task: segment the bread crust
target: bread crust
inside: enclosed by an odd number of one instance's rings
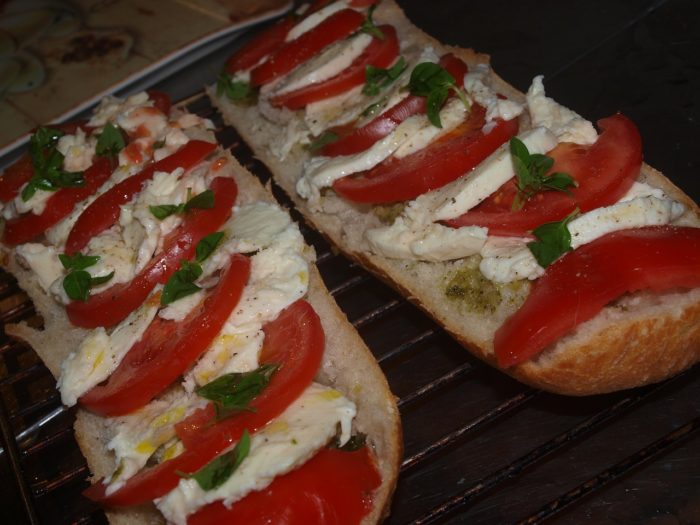
[[[363,520],[364,524],[375,524],[388,514],[392,495],[395,488],[402,451],[402,438],[400,420],[396,401],[380,368],[370,351],[329,294],[315,266],[311,263],[307,298],[321,319],[326,339],[326,345],[322,363],[316,380],[337,389],[356,404],[358,411],[353,425],[357,431],[366,434],[368,444],[373,450],[383,482],[375,493],[375,504],[371,513]],[[25,323],[6,325],[6,333],[31,345],[54,376],[58,377],[62,361],[77,347],[89,331],[71,326],[64,309],[57,305],[40,287],[31,273],[21,265],[10,250],[5,249],[3,254],[6,268],[15,275],[21,288],[26,291],[44,321],[44,329],[37,329]],[[115,431],[115,425],[108,419],[78,408],[75,425],[75,436],[95,481],[110,475],[116,467],[114,455],[106,448]],[[260,182],[234,159],[230,158],[229,164],[239,188],[237,205],[255,201],[277,202]],[[138,507],[105,510],[110,523],[128,525],[164,523],[164,519],[152,504]]]
[[[607,307],[595,318],[581,325],[573,332],[545,350],[536,358],[503,371],[523,382],[542,389],[567,395],[590,395],[623,389],[659,381],[691,366],[700,359],[700,290],[678,291],[654,295],[639,293],[623,298]],[[366,228],[380,225],[368,207],[346,202],[330,193],[323,197],[325,203],[322,211],[314,210],[296,192],[296,181],[309,154],[300,148],[293,149],[283,163],[266,146],[278,128],[267,125],[256,107],[237,106],[218,96],[210,88],[209,95],[228,123],[234,126],[260,159],[270,168],[275,182],[284,190],[307,220],[343,253],[369,270],[398,291],[441,325],[478,358],[498,368],[493,350],[493,335],[502,322],[517,309],[517,305],[506,305],[489,315],[463,311],[454,307],[435,283],[441,282],[449,273],[452,263],[419,263],[386,258],[370,252],[362,234]],[[466,49],[443,45],[411,24],[395,1],[383,0],[373,15],[377,23],[388,22],[396,27],[400,40],[414,46],[432,46],[440,52],[454,52],[470,66],[488,62],[488,56]],[[698,206],[676,186],[655,169],[644,163],[639,179],[660,188],[688,208],[681,222],[696,226],[700,224]],[[518,101],[524,101],[526,96],[492,72],[489,80],[497,91]],[[521,130],[530,125],[526,117],[521,117]]]

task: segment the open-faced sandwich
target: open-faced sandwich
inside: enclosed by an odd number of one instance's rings
[[[634,124],[622,114],[609,115],[595,125],[545,95],[542,77],[536,77],[526,95],[519,92],[492,72],[486,56],[441,44],[412,25],[393,1],[342,0],[309,4],[263,32],[231,56],[210,96],[229,123],[235,126],[308,220],[340,249],[391,284],[433,317],[479,358],[532,385],[555,392],[578,395],[606,392],[658,381],[690,366],[700,359],[700,221],[697,205],[660,173],[642,162],[641,138]]]
[[[88,122],[38,129],[32,137],[28,153],[0,176],[0,199],[3,203],[2,262],[29,295],[43,320],[42,328],[23,324],[6,326],[6,332],[31,344],[57,379],[62,399],[67,406],[78,405],[75,435],[95,477],[85,495],[104,505],[112,523],[222,523],[234,517],[244,523],[316,523],[377,523],[387,512],[396,479],[401,448],[400,424],[395,401],[374,358],[325,290],[313,263],[314,253],[305,243],[297,226],[254,177],[216,144],[211,122],[172,106],[167,95],[141,92],[124,100],[105,98]]]

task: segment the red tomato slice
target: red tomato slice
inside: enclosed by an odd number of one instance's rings
[[[263,58],[276,50],[284,44],[286,37],[290,29],[298,22],[292,17],[286,17],[276,23],[258,34],[254,37],[245,45],[232,54],[225,63],[225,71],[230,74],[253,67]]]
[[[97,158],[93,163],[84,173],[85,184],[81,187],[73,188],[62,188],[58,190],[47,200],[44,212],[39,215],[31,213],[26,213],[16,218],[11,219],[6,222],[2,241],[8,245],[16,245],[28,242],[41,235],[48,229],[70,214],[73,210],[76,204],[96,192],[102,184],[108,180],[112,173],[110,161],[106,158]]]
[[[140,340],[131,347],[120,364],[105,382],[92,388],[79,399],[82,406],[99,415],[109,417],[124,415],[143,407],[178,378],[203,354],[220,331],[239,300],[250,273],[250,260],[246,257],[238,254],[231,257],[230,264],[220,278],[219,282],[200,304],[181,322],[169,321],[156,316],[144,333]]]
[[[28,154],[24,154],[14,163],[8,167],[0,177],[0,201],[4,202],[8,202],[15,198],[18,194],[20,189],[30,180],[34,172],[31,158]]]
[[[149,99],[153,101],[153,107],[154,107],[167,116],[169,114],[172,104],[170,97],[167,93],[156,90],[148,90],[147,92]]]
[[[130,282],[117,284],[99,293],[91,295],[87,301],[72,301],[65,308],[71,322],[76,326],[89,328],[113,326],[125,318],[136,308],[143,303],[157,283],[165,283],[178,268],[181,260],[192,258],[197,244],[202,238],[213,232],[229,218],[237,193],[237,186],[232,178],[218,177],[212,181],[211,188],[214,193],[215,205],[210,209],[194,209],[187,214],[179,226],[164,239],[162,249],[138,275]]]
[[[494,349],[500,366],[509,367],[533,357],[579,325],[595,316],[607,304],[626,293],[647,289],[658,292],[674,288],[692,288],[700,286],[700,228],[662,226],[619,231],[608,234],[567,254],[547,268],[545,274],[536,281],[523,306],[500,327],[495,334]]]
[[[282,525],[306,525],[317,523],[328,525],[356,525],[372,510],[372,493],[382,481],[366,446],[357,451],[348,452],[327,448],[323,449],[301,467],[277,478],[265,489],[251,493],[228,508],[220,502],[209,504],[187,518],[188,525],[216,525],[224,523],[243,523],[251,525],[271,524]]]
[[[353,61],[351,65],[339,74],[331,78],[272,98],[271,103],[275,106],[283,106],[293,110],[300,109],[311,103],[341,94],[365,82],[365,70],[368,65],[383,68],[387,67],[397,58],[399,51],[399,45],[395,29],[389,25],[383,25],[378,28],[384,35],[385,39],[373,38],[362,54]]]
[[[252,433],[261,428],[285,410],[310,384],[319,369],[324,349],[325,337],[320,320],[310,304],[300,299],[288,307],[276,319],[265,326],[265,340],[260,359],[262,363],[275,363],[281,365],[266,388],[250,405],[256,411],[242,412],[207,428],[200,428],[203,414],[197,414],[178,429],[179,433],[194,445],[178,456],[159,465],[143,471],[126,481],[125,485],[108,496],[103,483],[95,483],[83,493],[90,499],[109,506],[122,506],[142,504],[164,495],[175,487],[180,479],[178,472],[195,472],[239,439],[245,429]],[[193,420],[197,429],[187,427]]]
[[[389,134],[403,121],[414,114],[425,113],[426,109],[426,97],[410,95],[400,102],[375,118],[364,126],[353,130],[338,140],[327,145],[320,151],[320,155],[329,156],[349,155],[368,149],[377,141]],[[460,59],[450,53],[442,56],[438,63],[451,74],[459,87],[463,86],[464,75],[468,72],[466,64]]]
[[[498,120],[494,128],[487,134],[483,133],[485,111],[483,107],[474,104],[466,121],[454,131],[412,154],[400,159],[391,157],[369,170],[353,176],[344,177],[336,181],[332,186],[339,195],[351,201],[367,203],[388,203],[411,199],[426,192],[443,186],[468,172],[517,132],[518,126],[517,119],[506,121]]]
[[[581,212],[615,203],[627,192],[639,174],[642,160],[641,138],[634,124],[620,113],[598,121],[602,133],[593,145],[583,146],[563,142],[548,154],[555,162],[551,172],[567,172],[578,182],[578,187],[571,190],[572,196],[556,191],[541,192],[526,202],[522,209],[514,211],[510,208],[517,192],[514,178],[477,207],[446,224],[456,227],[470,225],[487,226],[492,235],[523,235],[542,224],[561,220],[578,207]]]
[[[82,213],[69,233],[65,248],[66,254],[73,254],[83,249],[91,238],[112,226],[118,220],[121,210],[120,206],[131,201],[136,194],[141,191],[143,184],[152,178],[156,171],[171,172],[180,167],[187,171],[197,164],[205,157],[216,149],[216,144],[204,141],[192,140],[186,144],[179,150],[167,157],[146,167],[140,172],[124,180],[116,185],[93,201]]]
[[[353,9],[343,9],[330,16],[314,27],[297,38],[287,43],[272,53],[266,61],[251,71],[251,83],[256,86],[268,83],[288,73],[297,66],[311,58],[329,45],[348,36],[357,30],[365,20],[365,15]]]

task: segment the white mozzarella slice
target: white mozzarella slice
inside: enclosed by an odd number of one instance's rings
[[[538,264],[531,251],[525,246],[529,239],[489,237],[481,253],[480,271],[489,280],[500,283],[512,282],[521,279],[534,279],[539,277],[544,273],[544,269]]]
[[[415,222],[425,222],[428,216],[430,221],[448,220],[458,217],[484,200],[515,175],[509,146],[507,142],[501,146],[485,160],[469,173],[443,187],[418,197],[407,206],[405,213]],[[555,136],[544,128],[537,128],[524,132],[519,137],[531,153],[545,153],[555,147],[557,143]]]
[[[486,121],[491,122],[496,119],[511,120],[521,114],[524,109],[523,105],[513,100],[499,97],[497,92],[487,85],[486,80],[489,74],[489,66],[486,64],[479,64],[467,73],[464,78],[464,89],[476,102],[486,109]]]
[[[264,489],[278,476],[282,475],[302,465],[334,437],[340,425],[342,443],[349,439],[351,423],[356,413],[355,405],[336,390],[314,383],[277,418],[260,431],[251,436],[249,453],[234,473],[219,487],[205,492],[194,479],[182,479],[174,490],[155,502],[167,520],[178,525],[185,525],[187,516],[206,504],[222,500],[227,507],[251,492]]]
[[[230,246],[237,252],[248,253],[260,250],[272,245],[281,234],[292,224],[289,215],[278,206],[274,204],[263,202],[257,202],[234,209],[232,218],[224,226],[223,230]]]
[[[94,330],[84,339],[76,352],[72,352],[62,363],[58,385],[63,403],[68,406],[73,406],[79,397],[93,387],[106,379],[117,367],[130,348],[142,337],[143,333],[157,313],[158,305],[147,300],[124,320],[109,334],[101,327]]]
[[[619,202],[613,205],[594,209],[572,220],[568,225],[571,235],[573,248],[589,243],[605,234],[620,230],[647,226],[668,224],[684,213],[685,207],[680,203],[667,199],[661,199],[651,196],[645,196]]]
[[[673,200],[647,195],[620,201],[610,206],[597,208],[581,215],[570,222],[568,228],[571,235],[571,245],[574,249],[591,242],[611,232],[648,226],[669,224],[682,215],[685,211],[685,206]],[[496,282],[510,282],[521,278],[535,279],[544,273],[527,246],[525,240],[505,242],[490,238],[482,252],[483,259],[480,264],[480,269],[487,278]],[[643,188],[637,188],[632,191],[643,191]]]
[[[274,244],[260,251],[251,257],[251,274],[248,283],[244,289],[240,300],[227,322],[222,333],[233,333],[260,328],[266,322],[272,320],[285,308],[305,294],[308,288],[308,264],[303,257],[302,238],[297,228],[291,225],[281,233]]]
[[[56,148],[64,157],[63,165],[63,169],[70,172],[78,172],[86,170],[92,163],[93,158],[97,141],[95,137],[87,138],[85,133],[82,129],[78,128],[75,134],[62,135],[59,139]]]
[[[298,90],[334,77],[348,68],[365,50],[372,41],[373,37],[366,33],[360,33],[345,40],[338,41],[316,56],[303,64],[289,74],[270,91],[269,96],[273,97]]]
[[[395,158],[402,158],[421,150],[433,141],[455,129],[460,124],[464,121],[467,114],[467,110],[463,103],[459,98],[455,97],[448,102],[440,112],[442,128],[439,128],[433,125],[424,126],[398,148],[394,153]]]
[[[225,374],[233,372],[248,372],[259,367],[258,357],[263,344],[264,332],[260,330],[234,332],[225,330],[216,337],[207,351],[199,360],[195,366],[185,375],[184,386],[186,390],[192,391],[197,387],[208,383]]]
[[[592,124],[573,111],[559,104],[552,99],[546,96],[543,84],[543,75],[534,78],[526,97],[530,115],[533,126],[544,126],[550,129],[558,138],[559,142],[572,142],[583,145],[593,144],[597,139],[597,134]]]
[[[390,258],[413,259],[428,261],[443,261],[456,259],[479,253],[487,237],[487,229],[479,227],[450,228],[436,223],[413,230],[409,223],[398,217],[392,226],[371,229],[366,232],[366,238],[374,252]]]
[[[108,494],[118,490],[124,482],[144,467],[149,459],[160,447],[166,446],[162,460],[167,460],[178,450],[178,446],[166,447],[175,436],[175,425],[197,409],[205,406],[207,402],[204,398],[176,389],[169,391],[132,414],[120,417],[118,431],[108,444],[107,449],[114,451],[117,468],[107,488]]]
[[[307,105],[304,112],[304,122],[313,136],[318,136],[330,127],[341,125],[351,121],[357,116],[358,108],[358,104],[367,99],[362,95],[363,86],[358,86],[341,94],[314,102]]]

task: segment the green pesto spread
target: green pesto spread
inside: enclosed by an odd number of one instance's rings
[[[446,275],[444,282],[444,294],[451,301],[457,302],[470,311],[481,314],[493,314],[506,300],[509,306],[520,306],[512,303],[519,303],[524,299],[528,287],[526,281],[518,281],[506,284],[494,283],[482,275],[479,269],[480,256],[473,256],[464,260],[460,266]]]

